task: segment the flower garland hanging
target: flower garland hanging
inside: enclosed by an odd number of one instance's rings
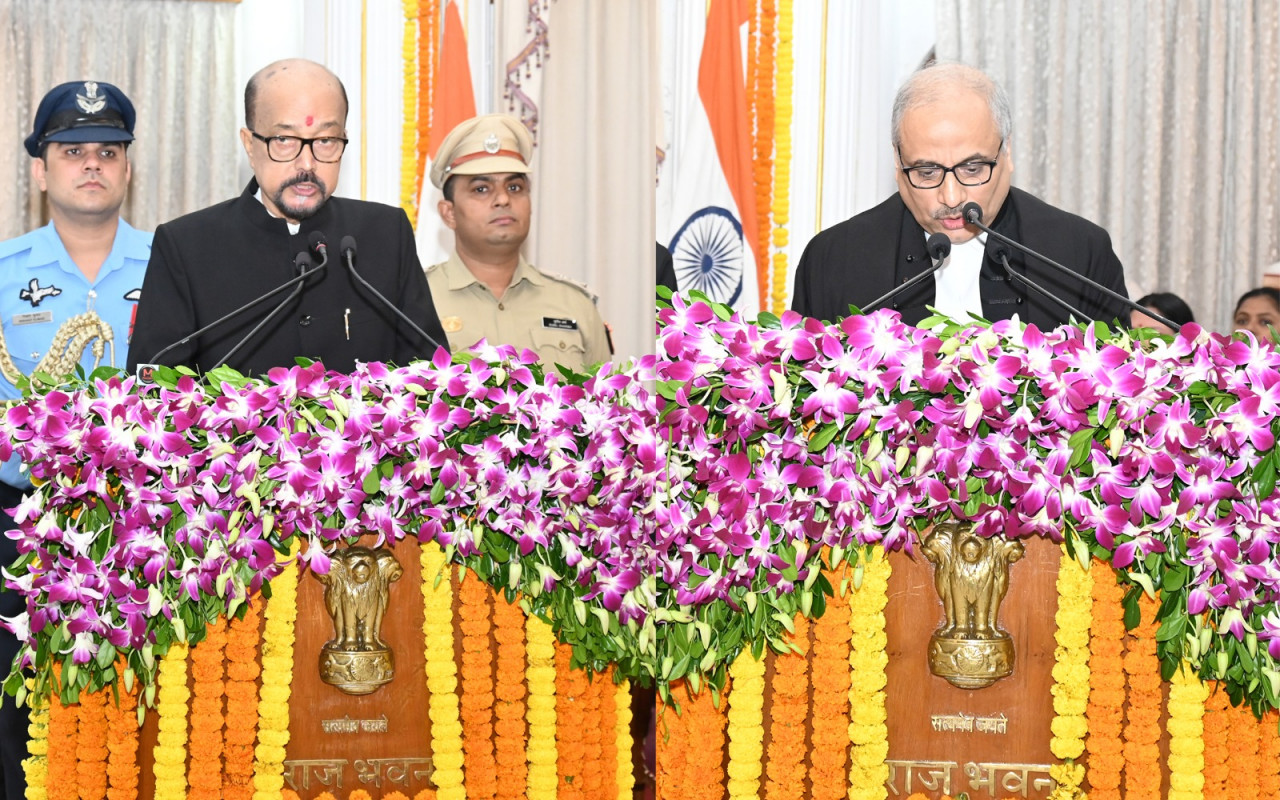
[[[763,659],[759,659],[749,650],[743,650],[729,669],[733,690],[727,697],[728,777],[728,800],[758,800],[762,770],[764,726],[763,712],[766,666]]]
[[[571,668],[572,647],[556,641],[555,646],[556,677],[555,681],[556,745],[557,759],[556,764],[558,776],[557,800],[582,800],[587,796],[584,788],[583,771],[587,758],[584,741],[586,724],[584,702],[589,690],[585,673]]]
[[[422,545],[420,559],[424,620],[423,624],[425,673],[429,695],[428,712],[431,725],[431,740],[434,769],[433,781],[440,800],[461,800],[465,799],[463,736],[457,692],[458,686],[454,639],[453,590],[447,556],[438,544],[430,543]]]
[[[107,800],[134,800],[137,796],[139,779],[137,765],[139,725],[137,703],[137,686],[130,676],[117,685],[118,705],[114,698],[106,703],[108,761],[107,766],[108,789],[106,795]],[[123,672],[129,669],[123,659],[118,659],[116,667]]]
[[[1201,800],[1205,797],[1203,721],[1208,688],[1199,678],[1192,666],[1188,663],[1170,677],[1167,706],[1168,712],[1167,730],[1169,735],[1169,749],[1168,766],[1170,774],[1168,800]]]
[[[1230,722],[1228,735],[1229,753],[1227,764],[1228,773],[1232,776],[1229,788],[1232,794],[1238,797],[1260,797],[1258,786],[1258,772],[1259,726],[1258,721],[1247,707],[1236,707],[1229,710]]]
[[[418,129],[418,67],[417,63],[418,43],[418,0],[403,0],[404,20],[402,42],[403,101],[400,179],[400,205],[406,213],[412,225],[416,226],[418,218],[418,197],[417,190],[419,153],[417,145]]]
[[[490,641],[490,600],[493,590],[474,576],[467,576],[459,582],[458,623],[462,636],[460,713],[463,735],[463,750],[466,762],[465,781],[467,797],[473,800],[490,800],[497,795],[498,786],[493,737],[494,683]]]
[[[258,650],[262,640],[260,608],[263,602],[262,597],[253,597],[243,605],[243,617],[231,619],[228,628],[228,640],[225,648],[226,660],[226,716],[224,730],[224,773],[222,777],[222,792],[225,800],[250,800],[253,795],[254,749],[257,738],[258,681],[261,671],[258,661]]]
[[[882,800],[886,795],[888,743],[886,700],[887,635],[885,614],[891,565],[887,557],[880,551],[868,550],[854,570],[853,590],[849,595],[851,645],[849,663],[851,680],[849,692],[852,721],[849,726],[849,738],[852,744],[848,796],[850,800]]]
[[[1126,797],[1157,797],[1160,793],[1162,777],[1160,763],[1159,742],[1161,735],[1160,719],[1163,700],[1162,684],[1156,660],[1157,603],[1144,593],[1139,599],[1140,622],[1130,633],[1123,661],[1124,671],[1129,689],[1124,736],[1124,791]]]
[[[1258,757],[1258,797],[1269,798],[1277,798],[1280,794],[1280,714],[1271,710],[1258,722],[1260,739]]]
[[[27,789],[26,796],[29,800],[46,800],[49,771],[50,717],[50,702],[40,702],[38,698],[32,697],[35,706],[30,710],[28,730],[28,757],[22,761]],[[35,681],[28,679],[28,692]]]
[[[765,758],[765,800],[800,800],[805,795],[807,786],[806,755],[807,751],[806,724],[809,717],[809,635],[810,623],[802,614],[793,620],[794,631],[788,642],[793,651],[776,654],[773,659],[772,696],[769,731],[770,737]]]
[[[687,796],[684,784],[686,758],[690,757],[691,739],[687,730],[692,716],[683,714],[684,709],[677,707],[674,689],[667,698],[658,692],[655,712],[656,724],[655,784],[656,796],[662,798]]]
[[[631,685],[629,681],[624,680],[613,685],[611,702],[613,707],[612,727],[608,715],[602,721],[604,729],[613,731],[614,752],[613,759],[613,784],[616,790],[613,796],[618,800],[633,800],[635,778],[632,753],[634,745],[631,729],[633,714],[631,706]],[[609,674],[611,684],[613,675]],[[609,796],[607,791],[601,795]]]
[[[558,782],[556,735],[557,731],[556,676],[556,640],[550,624],[534,615],[529,615],[526,620],[527,700],[528,743],[527,750],[527,797],[531,800],[555,800]]]
[[[440,35],[439,27],[441,19],[439,0],[418,0],[417,27],[418,31],[417,76],[416,80],[418,103],[415,117],[416,123],[417,170],[414,193],[414,198],[421,198],[427,165],[429,161],[430,131],[436,77],[438,73],[438,58],[437,45]]]
[[[1226,692],[1211,687],[1206,697],[1202,722],[1203,736],[1203,766],[1204,790],[1209,797],[1218,797],[1224,795],[1231,780],[1228,761],[1230,754],[1229,743],[1230,717],[1231,707]]]
[[[57,792],[75,785],[76,775],[76,757],[75,746],[79,725],[79,704],[64,705],[58,693],[50,695],[47,729],[47,764],[45,785],[49,795],[55,797]],[[59,663],[54,669],[55,680],[60,682],[64,671]]]
[[[612,688],[611,682],[606,688],[607,673],[597,673],[594,678],[585,680],[585,690],[581,707],[583,730],[582,740],[583,758],[579,774],[581,794],[585,798],[597,798],[601,795],[605,766],[605,751],[603,747],[604,714],[602,710],[602,699],[607,688]],[[572,671],[585,676],[585,672],[571,667]],[[565,646],[568,653],[572,657],[572,646]],[[612,769],[608,773],[612,784]],[[612,719],[612,711],[607,715]],[[612,696],[609,700],[612,706]]]
[[[753,172],[755,188],[756,230],[754,259],[758,292],[757,302],[762,309],[768,309],[768,289],[770,274],[769,243],[771,239],[772,223],[775,116],[774,110],[777,39],[777,13],[776,0],[760,0],[756,45],[754,103],[754,160]]]
[[[772,244],[776,251],[772,253],[772,276],[769,284],[771,304],[761,308],[770,308],[779,316],[788,306],[787,287],[788,283],[789,261],[787,249],[789,238],[792,143],[793,96],[795,63],[793,50],[794,30],[794,15],[793,0],[777,0],[778,8],[774,134],[775,146],[773,166],[773,184],[771,210],[773,219]]]
[[[497,767],[497,800],[520,800],[524,797],[527,783],[526,743],[527,739],[525,673],[525,616],[518,604],[509,602],[500,595],[493,598],[493,635],[497,645],[497,666],[494,693],[496,701],[494,731],[497,740],[495,746],[495,759]]]
[[[1056,614],[1054,684],[1051,690],[1054,698],[1054,717],[1051,724],[1053,736],[1050,743],[1051,752],[1061,763],[1051,766],[1051,777],[1057,786],[1050,796],[1050,800],[1071,800],[1080,796],[1084,775],[1084,765],[1075,763],[1083,756],[1087,731],[1086,713],[1089,695],[1089,645],[1092,616],[1092,575],[1063,547],[1056,581],[1058,601]]]
[[[809,775],[812,797],[816,800],[835,800],[847,794],[849,727],[851,721],[849,704],[850,674],[850,612],[846,586],[843,592],[839,588],[822,616],[813,622],[814,638],[811,666],[812,676],[811,722],[812,726]],[[832,587],[841,587],[844,573],[828,569],[822,575]]]
[[[681,715],[689,717],[685,730],[686,742],[689,749],[684,758],[683,792],[678,795],[661,795],[665,797],[680,797],[689,800],[722,800],[725,776],[723,762],[726,722],[725,705],[719,695],[712,691],[701,691],[695,694],[689,693],[690,687],[686,684],[682,701]]]
[[[187,715],[190,692],[188,688],[188,665],[189,648],[183,639],[172,643],[168,651],[161,657],[159,665],[158,724],[157,742],[154,749],[155,796],[167,798],[184,798],[187,791],[186,771],[187,751]]]
[[[193,691],[189,737],[188,800],[223,800],[222,786],[224,741],[223,737],[224,719],[225,673],[224,666],[227,637],[226,623],[208,626],[205,640],[191,650],[191,671]]]
[[[254,767],[254,800],[274,800],[283,789],[283,771],[289,735],[291,684],[293,675],[299,570],[297,557],[300,547],[296,541],[289,555],[278,555],[277,561],[285,566],[272,583],[272,594],[265,607],[265,625],[262,636],[261,679],[258,707],[258,734]]]
[[[80,791],[82,797],[106,798],[108,787],[107,768],[108,752],[108,722],[106,710],[109,691],[105,689],[98,692],[82,693],[80,697],[79,726],[76,742],[77,767],[74,786]]]
[[[1093,583],[1093,608],[1090,644],[1090,696],[1086,713],[1089,732],[1086,741],[1088,756],[1087,770],[1090,800],[1120,800],[1120,786],[1124,764],[1123,741],[1123,723],[1126,698],[1126,684],[1123,663],[1124,640],[1126,633],[1123,617],[1123,589],[1112,576],[1108,565],[1102,564]]]

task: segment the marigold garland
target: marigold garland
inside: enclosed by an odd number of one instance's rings
[[[428,712],[431,724],[431,745],[435,770],[433,778],[439,797],[443,800],[463,800],[466,796],[463,768],[464,762],[462,730],[457,692],[458,684],[454,642],[453,590],[445,552],[437,542],[422,544],[420,555],[424,620],[423,624],[425,673],[429,695]]]
[[[849,727],[849,738],[852,744],[848,796],[850,800],[881,800],[887,796],[888,769],[885,763],[888,753],[886,698],[887,637],[884,610],[887,604],[888,581],[891,574],[891,564],[881,550],[867,551],[858,567],[861,572],[861,581],[849,595],[851,646],[849,658],[851,681],[849,692],[850,706],[854,710]]]
[[[276,800],[283,787],[283,767],[289,738],[290,702],[293,671],[299,566],[296,560],[298,548],[296,544],[289,556],[278,556],[278,560],[285,563],[285,567],[272,582],[272,594],[264,610],[265,624],[262,636],[261,679],[258,707],[258,733],[254,767],[255,800]]]
[[[80,698],[79,727],[76,743],[76,787],[81,797],[92,798],[105,797],[107,793],[108,723],[106,712],[109,690],[105,689],[94,693],[82,692]]]
[[[525,698],[525,615],[517,604],[509,603],[502,597],[495,597],[493,605],[493,635],[497,645],[497,666],[494,692],[496,701],[494,712],[495,756],[497,767],[497,800],[520,800],[524,797],[527,782]]]
[[[1055,618],[1055,664],[1052,670],[1053,677],[1054,717],[1051,723],[1052,737],[1050,744],[1052,754],[1063,763],[1052,766],[1050,774],[1057,786],[1050,796],[1051,800],[1071,800],[1080,796],[1084,767],[1075,763],[1084,753],[1087,721],[1085,717],[1089,695],[1089,644],[1092,613],[1092,575],[1063,547],[1056,583],[1058,602]]]
[[[1280,714],[1273,710],[1264,715],[1258,723],[1260,736],[1258,758],[1258,793],[1260,798],[1277,798],[1280,794]]]
[[[193,696],[190,711],[190,751],[188,767],[189,799],[194,800],[222,800],[224,702],[225,690],[225,651],[227,640],[227,632],[225,620],[208,626],[205,640],[191,651],[191,670],[193,681]]]
[[[720,800],[723,796],[722,786],[725,780],[724,759],[726,716],[722,697],[715,697],[713,691],[707,690],[692,694],[687,683],[682,683],[679,689],[681,706],[679,715],[667,714],[667,719],[678,715],[683,731],[682,737],[686,751],[682,760],[683,774],[680,778],[681,791],[677,794],[670,794],[659,790],[659,797],[677,797],[689,800]],[[670,742],[660,743],[659,747],[670,747]],[[726,695],[730,685],[726,683]]]
[[[187,789],[186,774],[187,746],[187,710],[190,697],[187,661],[190,649],[185,642],[174,642],[160,660],[159,667],[157,701],[158,727],[157,742],[154,749],[154,762],[155,792],[157,797],[178,799],[186,796]]]
[[[465,782],[467,796],[475,800],[489,800],[497,795],[498,784],[493,738],[494,684],[492,656],[490,642],[490,598],[494,590],[473,576],[468,576],[459,583],[459,625],[462,636],[460,712],[463,736],[463,749],[466,761]]]
[[[419,0],[417,11],[418,46],[417,69],[418,108],[415,116],[417,128],[416,133],[416,145],[418,153],[416,164],[415,199],[421,197],[428,157],[434,88],[438,65],[437,43],[440,35],[439,27],[441,18],[439,0]]]
[[[834,800],[847,795],[848,756],[850,713],[849,700],[850,676],[849,661],[850,649],[849,606],[845,597],[837,595],[827,606],[824,615],[813,623],[814,639],[811,661],[812,683],[811,741],[809,777],[814,800]],[[831,586],[840,587],[844,573],[827,570],[824,575]]]
[[[752,127],[755,133],[753,165],[757,219],[756,244],[754,254],[758,293],[757,301],[761,309],[768,309],[767,292],[770,271],[769,245],[772,222],[775,116],[774,112],[777,12],[775,0],[761,0],[755,19],[754,62],[754,88],[750,88],[749,111],[752,115]]]
[[[76,759],[75,744],[79,726],[79,704],[67,706],[61,703],[58,693],[54,691],[51,695],[48,708],[46,789],[49,797],[55,799],[64,796],[75,786],[76,774]],[[55,667],[56,680],[60,682],[62,678],[61,665]]]
[[[759,797],[763,752],[763,710],[766,668],[764,660],[757,660],[748,648],[744,648],[728,669],[734,690],[728,697],[727,728],[729,761],[727,793],[729,800],[755,800]],[[843,742],[847,746],[847,731],[840,731]],[[847,628],[843,635],[847,639]],[[847,674],[847,663],[843,671]]]
[[[558,787],[556,800],[583,800],[588,796],[585,791],[583,771],[588,758],[585,745],[586,716],[584,707],[589,688],[585,672],[571,668],[572,647],[557,641],[555,645],[556,684],[556,736]]]
[[[792,149],[791,125],[793,116],[794,60],[793,47],[794,17],[793,0],[778,0],[778,13],[774,134],[775,146],[773,169],[772,212],[773,219],[772,244],[776,251],[772,255],[772,272],[770,290],[772,312],[780,315],[788,306],[787,282],[789,261],[786,249],[789,242],[790,200]]]
[[[1204,731],[1203,720],[1208,688],[1199,678],[1193,666],[1184,662],[1183,668],[1177,671],[1170,680],[1168,703],[1169,765],[1170,778],[1168,800],[1201,800],[1204,796]]]
[[[417,189],[419,152],[417,146],[418,128],[417,124],[418,114],[418,67],[417,63],[418,43],[418,0],[403,0],[404,19],[402,45],[403,71],[403,104],[400,185],[400,204],[415,227],[418,219]]]
[[[1120,785],[1124,762],[1122,733],[1126,695],[1123,654],[1126,632],[1123,619],[1123,589],[1112,576],[1109,564],[1094,560],[1099,576],[1093,583],[1093,619],[1090,642],[1090,693],[1087,711],[1088,731],[1086,742],[1090,800],[1120,800]]]
[[[1123,661],[1129,692],[1124,735],[1124,791],[1127,798],[1159,797],[1162,781],[1159,746],[1161,736],[1160,719],[1163,698],[1162,683],[1156,658],[1156,622],[1157,602],[1144,594],[1139,598],[1141,621],[1130,633]]]
[[[658,692],[656,715],[656,755],[655,764],[656,796],[660,798],[674,798],[687,796],[684,784],[686,760],[690,754],[691,742],[688,731],[687,708],[677,708],[674,690],[670,702],[664,701],[662,693]]]
[[[224,773],[222,777],[222,793],[225,800],[250,800],[253,794],[254,748],[257,737],[258,679],[261,671],[258,661],[258,652],[261,642],[261,596],[253,596],[243,607],[243,617],[231,620],[228,627],[228,638],[225,648],[226,660],[226,716],[224,734]]]
[[[526,620],[526,655],[528,664],[526,674],[528,697],[527,706],[528,739],[526,756],[528,764],[526,795],[530,800],[555,800],[558,782],[558,755],[556,738],[557,726],[555,647],[556,641],[550,624],[534,615],[529,615]]]
[[[602,796],[602,787],[606,768],[602,734],[604,729],[602,701],[606,688],[607,673],[598,673],[587,680],[581,706],[583,729],[582,735],[583,761],[580,773],[581,796],[590,800],[596,800]],[[612,785],[612,769],[608,773]],[[579,670],[571,670],[582,674],[585,678],[585,673]],[[608,716],[612,719],[612,711]],[[609,700],[612,706],[612,696]]]
[[[614,785],[616,789],[615,800],[632,800],[635,782],[632,752],[634,745],[631,729],[633,718],[631,688],[630,682],[624,680],[614,685],[612,701],[614,711],[612,729],[614,733]],[[608,724],[606,719],[602,724]]]
[[[1227,770],[1232,777],[1229,788],[1231,793],[1237,797],[1259,797],[1258,778],[1259,723],[1246,704],[1229,710],[1230,720],[1228,739],[1229,755],[1227,761]]]
[[[34,707],[30,709],[28,731],[28,756],[23,762],[26,785],[26,799],[31,800],[46,800],[49,771],[50,707],[48,702],[42,702],[32,694],[28,694]],[[34,684],[34,679],[29,678],[26,683],[29,693]]]
[[[1230,725],[1230,703],[1225,691],[1214,687],[1209,689],[1203,706],[1204,710],[1202,722],[1204,748],[1203,753],[1204,764],[1202,771],[1206,796],[1215,797],[1223,796],[1230,782],[1230,773],[1227,765],[1229,756],[1228,740]]]
[[[794,633],[787,641],[797,651],[777,654],[773,658],[772,699],[769,728],[770,738],[765,761],[765,797],[769,800],[799,800],[806,795],[806,725],[809,715],[809,621],[802,615],[796,615],[794,622]]]
[[[110,697],[105,705],[108,756],[107,765],[108,790],[106,794],[107,800],[132,800],[138,796],[138,775],[137,760],[138,752],[137,685],[127,686],[124,680],[117,685],[119,705]],[[117,668],[123,671],[127,667],[122,657],[117,663]]]

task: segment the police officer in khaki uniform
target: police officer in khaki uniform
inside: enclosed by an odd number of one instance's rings
[[[455,234],[455,251],[448,261],[426,269],[432,297],[453,351],[467,349],[483,338],[492,344],[507,344],[534,350],[545,365],[560,364],[578,371],[612,357],[608,334],[592,295],[583,287],[565,278],[541,272],[526,261],[519,250],[528,235],[532,213],[528,163],[533,149],[532,136],[519,120],[509,115],[491,114],[469,119],[455,128],[442,143],[431,171],[431,182],[444,193],[437,208],[444,222]]]

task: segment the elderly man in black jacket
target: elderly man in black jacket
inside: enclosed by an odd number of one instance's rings
[[[240,136],[255,176],[241,196],[158,226],[129,351],[130,370],[140,363],[182,364],[205,372],[225,362],[243,373],[261,375],[274,366],[292,366],[297,356],[319,359],[329,368],[350,372],[358,361],[403,363],[431,356],[446,339],[417,255],[412,229],[404,210],[376,203],[333,197],[346,143],[347,96],[339,79],[321,64],[293,58],[266,66],[251,78],[245,91],[245,125]],[[324,271],[316,271],[261,329],[253,330],[289,295],[282,293],[183,345],[167,347],[298,275],[297,255],[312,248],[317,231],[326,239],[331,261]],[[362,277],[413,322],[407,323],[348,271],[338,249],[347,238],[359,242],[357,268]],[[230,359],[226,355],[243,342]]]
[[[1013,165],[1010,144],[1012,117],[1007,96],[988,75],[967,65],[949,64],[930,66],[913,74],[898,92],[893,111],[893,142],[898,163],[898,194],[871,209],[818,234],[806,248],[796,271],[792,309],[828,321],[848,316],[850,304],[861,307],[932,267],[925,243],[930,234],[944,233],[953,245],[942,269],[889,301],[908,324],[918,324],[932,306],[960,320],[971,314],[991,320],[1018,317],[1043,329],[1065,324],[1072,315],[1063,304],[1009,276],[978,228],[966,222],[961,208],[974,201],[983,209],[983,220],[997,231],[1127,297],[1122,267],[1103,228],[1009,186]],[[1011,267],[1094,320],[1127,319],[1128,310],[1102,293],[1011,248],[1006,248]]]

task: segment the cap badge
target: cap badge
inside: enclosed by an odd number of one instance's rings
[[[84,84],[84,94],[77,94],[76,104],[85,114],[97,114],[105,108],[107,100],[106,98],[98,94],[99,85],[95,82],[89,81]]]
[[[483,142],[483,149],[490,154],[495,154],[499,152],[500,148],[500,141],[496,134],[490,134]]]

